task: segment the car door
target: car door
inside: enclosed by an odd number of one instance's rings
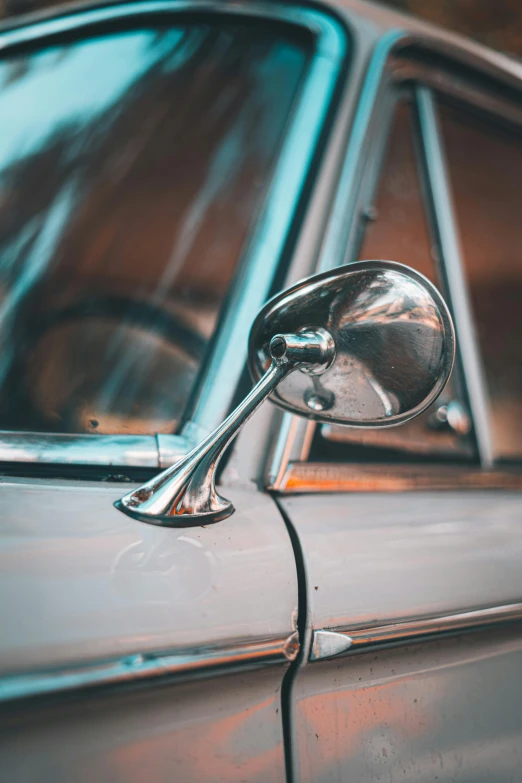
[[[466,781],[517,780],[522,759],[521,725],[522,511],[518,409],[520,402],[520,269],[520,84],[508,62],[478,64],[464,48],[454,48],[425,36],[402,38],[396,30],[377,43],[350,140],[327,248],[339,248],[339,261],[382,257],[410,264],[433,280],[448,299],[457,329],[458,358],[446,395],[420,418],[403,427],[372,432],[326,427],[312,429],[288,424],[267,476],[294,531],[300,566],[303,647],[292,685],[293,779],[302,781],[453,780]],[[359,177],[354,176],[353,161],[362,160]],[[347,217],[342,232],[338,227],[341,214]],[[331,254],[322,264],[333,265]]]
[[[238,485],[224,477],[222,491],[235,505],[237,514],[215,526],[167,530],[129,519],[112,506],[128,489],[184,454],[223,418],[241,387],[250,321],[275,284],[302,208],[346,60],[347,44],[343,29],[324,12],[256,4],[246,13],[234,3],[202,4],[160,2],[53,11],[15,23],[1,33],[0,340],[1,578],[2,598],[0,660],[2,775],[11,781],[285,780],[285,768],[281,689],[288,664],[297,655],[297,582],[294,555],[285,523],[272,498],[251,482]],[[259,444],[251,443],[250,454],[254,464]]]

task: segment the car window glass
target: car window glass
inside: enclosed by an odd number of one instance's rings
[[[441,125],[467,279],[478,338],[484,364],[491,406],[490,410],[495,454],[498,459],[513,460],[522,457],[522,222],[521,218],[522,136],[460,109],[442,104],[440,108]]]
[[[0,429],[74,433],[140,433],[173,432],[179,422],[217,321],[220,307],[263,204],[301,80],[311,53],[311,41],[283,27],[243,22],[218,23],[207,21],[106,33],[7,55],[0,62]]]
[[[400,100],[396,108],[373,200],[357,259],[393,260],[409,265],[424,275],[438,286],[439,278],[431,241],[415,153],[412,108],[407,100]],[[460,458],[469,456],[471,448],[467,438],[457,433],[441,420],[438,411],[452,401],[454,413],[462,412],[461,427],[468,431],[469,420],[462,408],[456,406],[454,387],[450,382],[443,394],[431,408],[413,420],[399,427],[371,429],[360,429],[340,427],[323,427],[322,432],[330,442],[343,444],[344,450],[337,452],[330,444],[321,446],[317,441],[317,448],[322,457],[340,456],[356,460],[408,459],[419,458],[432,459],[436,457]]]

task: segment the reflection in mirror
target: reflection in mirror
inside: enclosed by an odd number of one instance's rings
[[[336,357],[320,376],[295,371],[282,380],[272,395],[274,402],[293,412],[323,421],[361,427],[391,426],[413,418],[428,407],[445,385],[453,362],[454,340],[451,319],[441,296],[428,280],[402,265],[384,261],[366,261],[332,270],[305,280],[270,301],[255,319],[250,338],[251,370],[258,379],[270,364],[269,343],[274,332],[298,332],[301,327],[309,330],[324,329],[332,336]]]

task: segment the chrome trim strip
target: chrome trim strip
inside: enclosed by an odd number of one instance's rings
[[[189,451],[193,445],[187,438],[175,435],[121,435],[99,434],[63,434],[27,432],[0,431],[0,462],[15,462],[35,464],[53,464],[133,467],[156,468],[171,464]]]
[[[433,72],[445,69],[454,72],[459,68],[463,66],[470,71],[474,71],[479,80],[485,75],[519,90],[522,85],[522,68],[518,59],[509,55],[504,55],[480,44],[478,46],[468,38],[461,38],[458,42],[451,40],[439,28],[439,36],[409,27],[411,38],[406,57],[413,62],[418,62],[411,50],[422,51],[436,57],[438,62],[431,67]],[[404,59],[405,51],[399,51],[398,56]]]
[[[478,86],[470,85],[465,79],[460,79],[453,74],[446,73],[441,69],[430,67],[414,62],[403,64],[400,57],[392,63],[394,81],[400,86],[406,82],[413,83],[429,88],[434,92],[455,98],[460,102],[479,109],[488,114],[498,117],[519,128],[522,124],[522,108],[502,95],[492,94],[490,89],[480,90]]]
[[[335,657],[341,655],[349,650],[352,645],[352,640],[350,636],[341,632],[325,630],[321,629],[313,632],[309,660],[312,661]]]
[[[416,102],[421,133],[421,152],[426,172],[426,183],[434,216],[434,227],[443,262],[442,269],[447,281],[447,291],[458,337],[457,344],[470,406],[480,460],[484,468],[492,467],[494,455],[485,378],[477,342],[463,265],[461,248],[441,135],[439,128],[435,103],[430,90],[419,86],[416,90]]]
[[[286,639],[282,639],[211,646],[203,646],[198,649],[185,649],[155,654],[135,654],[118,659],[80,666],[30,673],[22,673],[0,676],[0,703],[95,687],[122,685],[164,678],[184,678],[199,676],[208,676],[216,671],[223,672],[245,667],[250,668],[280,663],[284,664],[295,659],[299,650],[299,644],[295,633]]]
[[[0,434],[0,461],[106,465],[111,464],[146,467],[166,467],[188,452],[177,449],[184,443],[193,441],[194,431],[210,433],[227,414],[247,357],[247,340],[252,318],[266,300],[304,187],[344,64],[347,51],[347,34],[341,23],[327,7],[322,10],[246,0],[152,0],[148,2],[130,2],[91,8],[56,7],[51,18],[48,11],[14,20],[15,27],[0,29],[0,56],[9,48],[87,26],[136,17],[186,12],[255,17],[291,23],[302,29],[308,29],[317,40],[278,160],[269,192],[255,232],[245,253],[246,263],[240,265],[227,298],[226,310],[222,314],[200,386],[193,390],[190,420],[184,424],[181,441],[164,441],[177,436],[160,436],[154,464],[148,443],[130,445],[127,436],[110,436],[110,445],[102,445],[101,436],[90,442],[90,436],[39,436],[43,444],[33,446],[29,437],[18,450],[11,439],[26,437],[24,433],[13,432],[4,440]]]
[[[366,156],[365,151],[372,137],[371,124],[377,97],[385,91],[385,80],[386,66],[392,53],[399,44],[410,39],[405,31],[393,29],[387,32],[377,43],[371,55],[368,67],[362,81],[362,87],[349,133],[345,157],[321,249],[316,271],[325,271],[351,261],[358,231],[359,214],[358,210],[359,186],[365,171]],[[265,469],[265,485],[271,489],[283,491],[280,482],[290,462],[303,452],[303,446],[307,438],[309,442],[313,432],[305,420],[297,418],[295,422],[291,422],[292,414],[285,413],[282,424],[277,433],[277,442]]]
[[[158,466],[161,468],[169,467],[186,454],[196,445],[198,441],[191,438],[188,433],[185,436],[164,434],[159,433],[155,436],[157,444],[158,454]]]
[[[346,641],[345,649],[341,650],[342,645],[338,642],[334,645],[322,643],[325,631],[321,630],[314,633],[309,659],[310,661],[371,650],[386,645],[407,644],[412,642],[431,641],[435,637],[467,631],[477,630],[499,624],[522,621],[522,603],[514,603],[501,606],[469,610],[447,615],[427,617],[374,626],[333,629],[329,632],[337,637],[343,636]],[[319,634],[316,645],[315,634]]]
[[[274,439],[265,468],[265,486],[270,489],[279,489],[287,467],[290,462],[292,453],[295,452],[299,434],[304,435],[307,430],[301,418],[284,410],[281,417],[280,423],[276,431]],[[314,422],[309,423],[314,427]]]
[[[390,30],[378,41],[370,61],[359,100],[348,143],[347,152],[327,229],[325,241],[322,249],[317,271],[325,271],[353,260],[354,235],[357,228],[358,217],[356,205],[359,188],[368,158],[364,153],[371,137],[371,128],[374,111],[378,96],[386,87],[386,66],[390,56],[400,43],[409,39],[403,30]]]
[[[26,432],[13,432],[1,431],[0,436],[0,459],[3,462],[83,464],[111,466],[123,466],[158,467],[158,449],[155,436],[126,435],[54,434]]]
[[[366,465],[343,463],[307,463],[295,462],[288,465],[277,487],[268,488],[285,494],[356,491],[361,492],[388,492],[430,490],[503,489],[522,490],[522,470],[518,468],[486,471],[476,467],[469,467],[452,464],[383,464],[375,463]]]

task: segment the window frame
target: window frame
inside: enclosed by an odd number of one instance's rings
[[[436,129],[440,149],[445,161],[446,184],[452,203],[453,222],[457,229],[457,233],[461,233],[451,182],[451,168],[444,147],[445,143],[440,114],[441,103],[484,121],[493,129],[497,128],[510,131],[522,139],[522,111],[519,106],[496,96],[471,92],[469,97],[448,83],[447,88],[439,89],[436,84],[429,88],[423,88],[419,99],[427,110],[428,120]],[[481,461],[483,466],[489,467],[510,465],[514,466],[519,465],[522,471],[522,455],[517,455],[510,459],[501,454],[496,454],[497,449],[493,433],[493,404],[490,393],[490,385],[485,365],[481,357],[479,370],[480,374],[475,377],[475,386],[480,386],[485,407],[482,417],[483,441],[481,452]],[[476,333],[474,339],[478,351],[482,352],[478,336],[478,329],[474,327],[475,318],[470,296],[471,285],[466,268],[462,242],[458,242],[459,263],[462,270],[464,293],[472,324]]]
[[[185,410],[180,434],[132,435],[68,434],[15,431],[0,431],[0,463],[15,465],[20,464],[38,466],[94,466],[98,468],[162,468],[171,465],[218,425],[229,411],[246,363],[247,340],[253,312],[257,312],[270,294],[294,224],[298,218],[300,205],[309,188],[310,175],[331,113],[335,110],[338,91],[346,70],[349,36],[347,29],[332,13],[312,8],[233,0],[131,0],[120,5],[48,11],[4,24],[0,30],[0,48],[2,56],[35,41],[42,42],[86,29],[110,27],[114,33],[116,23],[158,17],[187,15],[191,17],[215,15],[281,22],[312,33],[316,43],[291,115],[266,198],[254,229],[232,281],[189,406],[190,419]]]
[[[415,89],[409,82],[399,81],[393,78],[386,94],[385,108],[380,119],[380,134],[375,138],[373,148],[369,152],[365,165],[365,173],[361,181],[359,198],[361,217],[356,223],[352,238],[352,248],[344,263],[353,262],[363,258],[361,251],[364,242],[368,222],[374,219],[369,211],[373,207],[380,185],[388,147],[394,124],[397,109],[401,103],[408,103],[412,128],[411,141],[417,179],[421,195],[421,206],[427,225],[428,237],[436,251],[436,257],[433,261],[433,267],[437,274],[437,285],[445,299],[449,303],[453,319],[455,319],[448,287],[444,272],[440,249],[440,243],[436,238],[434,211],[428,197],[428,174],[423,156],[424,149],[421,137],[420,119],[418,111],[419,103]],[[457,357],[452,371],[453,399],[464,404],[466,410],[470,407],[465,387],[462,361],[457,343]],[[358,448],[353,442],[342,440],[342,427],[325,424],[320,427],[326,443],[337,443],[339,448]],[[464,436],[462,450],[455,455],[455,459],[465,464],[472,464],[475,450],[473,432]],[[445,464],[446,459],[435,452],[433,456],[433,463]],[[401,448],[383,444],[381,448],[396,450]],[[369,444],[363,447],[367,450],[378,448]],[[389,464],[385,457],[381,457],[380,464]],[[409,462],[417,457],[409,455]],[[335,429],[335,434],[330,435],[330,429]],[[349,462],[357,464],[356,458]],[[419,458],[426,458],[427,452]],[[440,398],[435,404],[440,404]]]
[[[334,209],[333,229],[326,239],[319,265],[320,271],[356,260],[365,220],[365,212],[376,185],[391,124],[394,104],[404,87],[413,91],[414,101],[412,108],[418,125],[423,184],[426,188],[426,213],[438,245],[439,265],[450,307],[456,322],[457,342],[464,386],[476,437],[479,465],[461,465],[442,460],[422,464],[379,462],[364,464],[353,461],[324,462],[308,461],[316,425],[286,414],[265,473],[266,488],[285,494],[313,492],[390,491],[428,489],[481,488],[522,489],[522,466],[494,464],[487,388],[473,322],[458,235],[456,216],[452,205],[447,168],[433,92],[446,94],[463,105],[469,105],[522,127],[522,111],[512,102],[513,94],[522,97],[522,78],[509,69],[465,49],[428,35],[417,35],[394,29],[379,39],[368,68],[352,130]]]

